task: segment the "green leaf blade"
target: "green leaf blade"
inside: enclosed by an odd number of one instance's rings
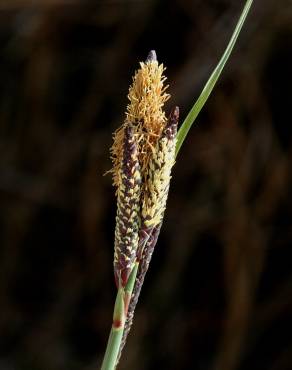
[[[204,87],[199,97],[189,112],[178,132],[177,136],[176,153],[176,157],[182,145],[192,125],[196,119],[201,110],[205,104],[222,72],[225,65],[232,51],[249,11],[252,4],[254,0],[247,0],[235,28],[231,38],[219,62],[212,73]]]

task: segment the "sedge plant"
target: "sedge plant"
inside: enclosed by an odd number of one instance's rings
[[[125,120],[121,127],[114,133],[114,142],[111,150],[113,183],[116,189],[117,205],[114,253],[114,273],[117,290],[117,294],[114,308],[112,325],[102,365],[100,370],[112,370],[116,368],[132,324],[135,309],[144,280],[161,227],[166,206],[171,176],[171,170],[181,147],[190,129],[213,89],[231,53],[252,4],[252,0],[247,0],[228,45],[219,62],[212,73],[198,98],[178,131],[179,107],[174,107],[167,118],[163,108],[165,103],[170,97],[167,91],[166,78],[164,74],[165,69],[163,65],[158,63],[155,51],[150,52],[145,62],[140,62],[140,67],[135,73],[128,95],[129,103],[127,107]]]

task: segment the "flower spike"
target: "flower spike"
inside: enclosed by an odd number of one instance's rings
[[[137,144],[135,140],[134,131],[132,126],[128,125],[124,131],[123,160],[118,174],[120,185],[117,190],[117,209],[115,237],[114,269],[117,286],[125,286],[134,265],[136,257],[136,252],[138,245],[138,232],[140,224],[140,218],[139,214],[140,208],[141,178],[140,167],[138,159]]]

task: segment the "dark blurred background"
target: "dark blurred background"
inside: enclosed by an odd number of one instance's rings
[[[226,47],[245,0],[109,1],[79,0],[1,0],[0,5],[0,308],[0,370],[91,370],[99,368],[110,328],[115,291],[112,268],[115,199],[110,176],[102,176],[110,168],[109,149],[112,142],[112,132],[123,122],[128,88],[133,73],[150,49],[156,49],[159,61],[165,64],[172,97],[167,106],[180,105],[183,120]],[[291,131],[292,1],[256,0],[238,42],[219,82],[182,148],[175,167],[165,220],[137,310],[134,324],[119,369],[292,370],[292,262],[290,250],[292,242]]]

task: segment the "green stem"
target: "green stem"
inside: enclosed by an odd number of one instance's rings
[[[111,330],[108,341],[107,346],[102,365],[101,370],[111,370],[115,369],[115,366],[116,362],[123,333],[123,328],[119,329],[116,329],[112,327]]]
[[[101,368],[101,370],[114,370],[116,366],[120,347],[124,329],[125,321],[127,315],[127,311],[130,298],[132,293],[137,272],[139,264],[137,262],[134,267],[127,284],[125,288],[119,288],[116,298],[113,317],[113,321],[107,345],[106,350]]]
[[[139,265],[139,263],[137,260],[136,262],[128,280],[127,284],[125,288],[125,299],[126,315],[127,317],[128,308],[132,294],[134,287],[137,273]]]

